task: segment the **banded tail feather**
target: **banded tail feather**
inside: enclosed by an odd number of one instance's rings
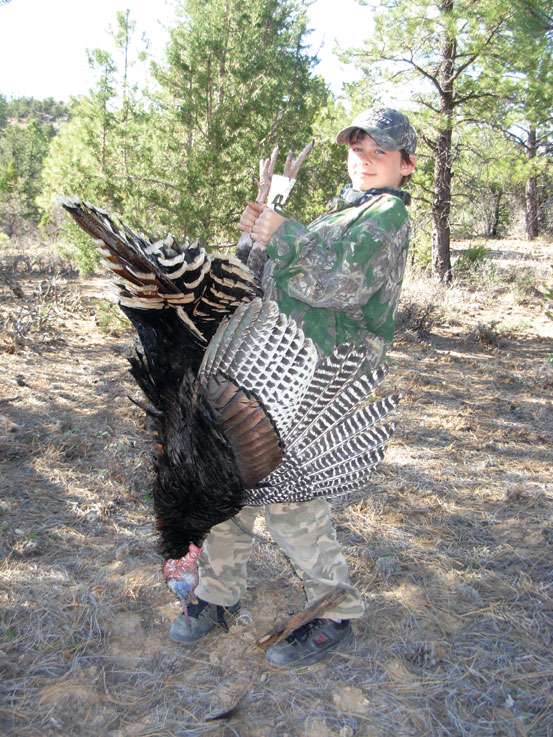
[[[104,211],[76,197],[62,198],[61,203],[82,229],[94,238],[104,264],[117,278],[115,296],[121,306],[131,310],[163,311],[171,308],[191,333],[191,337],[200,347],[208,344],[222,319],[233,312],[239,304],[250,301],[261,293],[249,269],[233,256],[208,252],[197,242],[191,243],[187,238],[181,244],[170,234],[163,240],[154,242],[149,238],[134,231],[125,223],[118,224]]]

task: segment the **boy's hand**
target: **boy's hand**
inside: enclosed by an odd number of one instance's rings
[[[249,202],[242,214],[238,226],[241,231],[247,232],[251,232],[256,221],[263,211],[268,206],[262,203]]]
[[[272,235],[287,219],[274,211],[267,206],[265,208],[255,222],[251,230],[252,239],[256,242],[262,243],[264,246],[268,243]]]

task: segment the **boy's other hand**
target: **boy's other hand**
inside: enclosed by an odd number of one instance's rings
[[[285,222],[286,218],[272,210],[267,205],[255,222],[251,230],[252,239],[256,242],[266,245],[275,231]]]
[[[237,227],[242,231],[247,232],[251,232],[255,223],[267,205],[255,202],[248,202],[247,206],[243,212]]]

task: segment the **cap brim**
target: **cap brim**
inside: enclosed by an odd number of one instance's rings
[[[352,131],[356,130],[356,126],[349,126],[339,132],[336,138],[336,142],[339,144],[345,144],[349,143],[349,137]]]
[[[348,144],[351,133],[355,130],[362,130],[368,134],[380,146],[386,150],[394,151],[399,149],[396,144],[393,148],[390,148],[390,138],[388,138],[384,132],[377,128],[375,129],[357,125],[358,126],[349,126],[338,133],[336,140],[337,144]]]

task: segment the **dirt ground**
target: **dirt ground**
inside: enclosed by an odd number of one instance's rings
[[[167,632],[180,607],[165,585],[155,543],[150,494],[150,452],[143,414],[127,397],[140,397],[126,369],[133,336],[103,299],[107,282],[104,278],[80,279],[46,248],[13,247],[0,255],[5,266],[15,265],[16,283],[0,285],[0,486],[0,734],[12,737],[59,735],[129,737],[212,735],[219,737],[454,737],[553,736],[553,477],[553,313],[552,244],[508,240],[487,242],[487,259],[463,271],[451,290],[436,288],[428,277],[408,273],[402,300],[400,324],[384,389],[404,393],[388,455],[371,481],[372,494],[333,506],[336,525],[355,583],[365,597],[366,613],[354,623],[356,647],[313,667],[285,673],[267,665],[255,641],[287,613],[303,608],[302,588],[281,551],[270,541],[260,520],[250,568],[250,582],[241,613],[228,632],[215,632],[193,647],[171,643]],[[209,719],[238,703],[228,719]],[[468,244],[457,243],[454,256],[463,258]]]

